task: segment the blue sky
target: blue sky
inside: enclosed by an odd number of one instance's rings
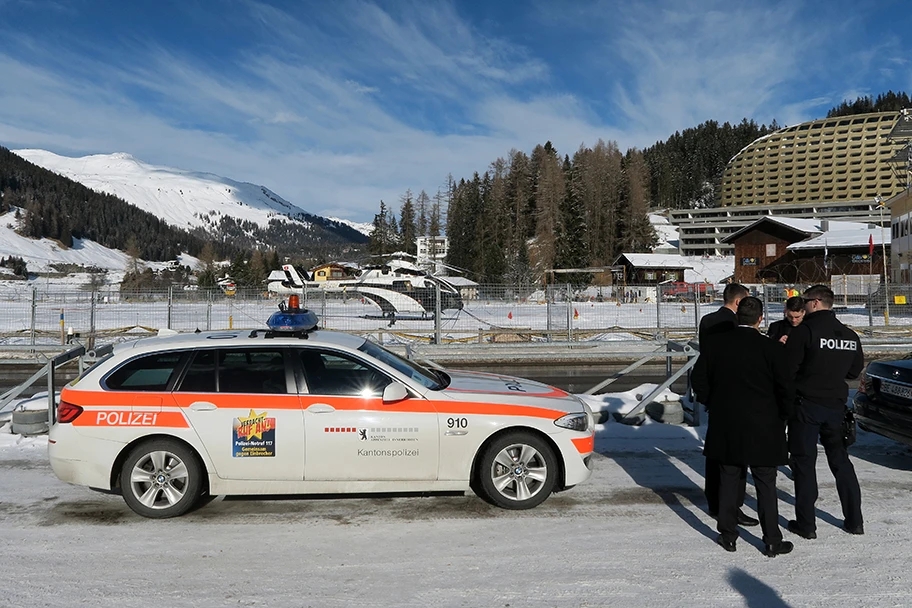
[[[842,100],[894,90],[912,91],[910,10],[900,1],[756,1],[676,0],[641,2],[551,0],[458,2],[338,0],[270,2],[194,0],[143,2],[0,0],[0,146],[41,148],[69,156],[125,151],[149,163],[207,172],[264,185],[311,212],[370,222],[381,198],[395,205],[406,188],[434,194],[448,176],[467,177],[514,148],[528,151],[550,139],[562,154],[603,139],[616,141],[621,148],[644,147],[708,119],[737,122],[744,117],[785,125],[820,117]]]

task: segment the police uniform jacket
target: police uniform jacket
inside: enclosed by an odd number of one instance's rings
[[[791,323],[785,319],[774,322],[770,325],[767,333],[768,337],[778,342],[781,337],[785,335],[789,335],[793,327]]]
[[[776,466],[788,463],[785,424],[794,401],[794,391],[782,347],[752,327],[740,326],[730,331],[709,337],[709,347],[700,355],[692,375],[692,383],[698,400],[709,405],[709,419],[703,452],[706,457],[730,465]]]
[[[805,316],[803,322],[793,329],[785,346],[785,352],[795,380],[795,389],[799,399],[834,408],[845,408],[848,397],[848,386],[845,379],[857,379],[864,366],[864,357],[861,344],[856,333],[838,321],[832,310],[819,310]]]

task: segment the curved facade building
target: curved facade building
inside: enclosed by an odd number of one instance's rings
[[[729,163],[723,175],[720,196],[721,206],[776,205],[819,204],[829,202],[872,201],[876,196],[885,200],[904,189],[908,178],[908,143],[912,137],[912,115],[905,110],[829,118],[790,126],[758,139],[739,152]]]

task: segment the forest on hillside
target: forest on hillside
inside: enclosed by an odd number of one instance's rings
[[[413,251],[413,235],[445,233],[449,239],[448,264],[465,270],[475,282],[521,284],[541,278],[548,269],[602,267],[612,264],[621,252],[649,252],[657,239],[648,221],[648,212],[671,209],[712,207],[718,204],[716,192],[728,161],[752,141],[781,128],[774,119],[769,126],[745,118],[738,125],[708,121],[680,132],[641,151],[633,148],[622,153],[615,142],[598,141],[592,148],[582,146],[571,155],[560,155],[550,142],[535,147],[530,155],[514,150],[490,163],[487,170],[456,181],[450,175],[431,205],[437,222],[417,221],[411,191],[402,197],[398,222],[393,209],[381,201],[369,244],[370,252]],[[827,117],[903,109],[912,106],[908,94],[890,92],[873,97],[867,96],[844,102],[828,111]],[[566,277],[573,282],[587,283],[592,275],[580,273]],[[430,199],[422,191],[421,218]]]

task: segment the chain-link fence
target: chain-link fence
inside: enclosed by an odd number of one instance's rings
[[[520,287],[504,285],[476,285],[461,290],[462,308],[437,311],[433,305],[427,312],[390,315],[356,290],[347,293],[308,289],[303,295],[303,305],[317,313],[322,327],[350,332],[375,334],[383,341],[499,342],[518,341],[575,341],[652,339],[658,336],[688,338],[695,335],[701,317],[721,306],[721,291],[699,283],[685,287],[661,285],[590,286],[582,289],[567,285]],[[5,343],[36,344],[62,343],[78,335],[81,342],[149,336],[164,328],[181,331],[261,328],[282,298],[256,290],[238,290],[232,297],[220,291],[187,291],[176,288],[162,292],[125,293],[118,291],[59,291],[28,289],[0,291],[0,337]],[[842,321],[860,330],[912,329],[912,285],[874,284],[837,286],[834,281],[837,314]],[[783,318],[788,290],[807,286],[767,285],[748,286],[766,304],[765,324]]]

